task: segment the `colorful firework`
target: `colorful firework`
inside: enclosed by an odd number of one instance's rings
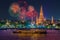
[[[29,6],[28,8],[28,12],[29,11],[31,12],[35,10],[33,6]]]
[[[29,6],[28,9],[27,16],[31,18],[34,17],[38,16],[37,15],[37,13],[33,6]]]
[[[20,7],[19,7],[18,3],[14,3],[10,6],[9,11],[10,15],[13,17],[14,17],[18,18],[19,16],[20,11]]]
[[[18,4],[17,3],[13,3],[11,6],[11,11],[12,9],[13,13],[15,13],[19,12],[20,8]]]
[[[21,13],[19,17],[22,19],[25,19],[26,13],[26,8],[25,7],[21,7]]]
[[[24,6],[20,7],[19,4],[15,3],[12,4],[9,9],[10,15],[19,19],[21,19],[25,20],[26,17],[33,18],[37,16],[37,13],[33,6],[29,6],[28,8],[28,12],[26,8],[27,8],[27,2],[24,1]]]

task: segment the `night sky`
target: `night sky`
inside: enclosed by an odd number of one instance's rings
[[[60,17],[60,0],[25,0],[28,4],[29,5],[33,5],[38,13],[39,13],[40,9],[41,4],[42,5],[44,13],[45,18],[49,19],[48,18],[50,19],[52,15],[53,17],[54,15],[54,19],[59,19]],[[11,17],[8,10],[9,10],[10,5],[14,2],[19,2],[19,0],[0,0],[0,19],[8,19],[12,20],[17,19],[15,17]]]

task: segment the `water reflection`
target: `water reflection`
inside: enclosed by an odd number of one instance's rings
[[[31,40],[37,40],[42,37],[45,37],[45,34],[34,34],[31,36]]]
[[[24,40],[37,40],[41,38],[45,38],[46,36],[46,34],[34,34],[28,33],[30,34],[21,33],[17,33],[19,34],[13,34]]]
[[[0,40],[60,40],[60,30],[46,30],[47,32],[47,34],[43,34],[31,33],[14,33],[12,32],[16,30],[0,30]]]

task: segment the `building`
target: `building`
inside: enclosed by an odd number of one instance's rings
[[[43,21],[46,21],[44,17],[43,12],[42,6],[41,5],[39,17],[36,17],[36,23],[37,25],[43,23],[45,22]]]
[[[54,19],[52,15],[51,25],[52,24],[54,24]]]

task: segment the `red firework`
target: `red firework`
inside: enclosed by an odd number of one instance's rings
[[[20,17],[22,19],[24,19],[26,14],[26,8],[22,7],[21,6]]]
[[[26,15],[31,18],[34,17],[38,16],[37,15],[37,13],[33,6],[29,6],[28,9],[28,11]]]
[[[30,12],[28,11],[26,15],[26,16],[30,18],[35,17],[37,16],[37,12],[35,11]]]

